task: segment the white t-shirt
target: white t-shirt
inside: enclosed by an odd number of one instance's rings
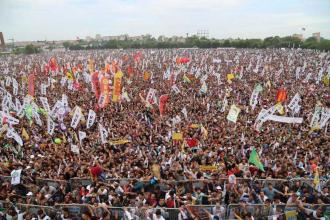
[[[153,214],[152,220],[165,220],[165,218],[164,217],[160,215],[160,217],[156,217],[158,216],[155,214]]]

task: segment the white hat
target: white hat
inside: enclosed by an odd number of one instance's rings
[[[32,196],[34,194],[31,192],[29,192],[25,195],[28,196]]]
[[[216,189],[218,190],[222,190],[221,186],[217,186]]]

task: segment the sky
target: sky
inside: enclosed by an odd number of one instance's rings
[[[163,35],[168,37],[176,35],[183,36],[196,34],[200,30],[208,30],[209,37],[222,39],[227,38],[263,38],[271,36],[288,36],[296,33],[309,37],[315,32],[321,32],[322,37],[330,39],[330,0],[0,0],[0,31],[4,33],[5,42],[12,38],[16,41],[47,40],[67,40],[79,38],[84,39],[88,36],[95,37],[96,33],[102,36],[112,36],[126,34],[133,36],[145,34],[150,34],[156,37]]]

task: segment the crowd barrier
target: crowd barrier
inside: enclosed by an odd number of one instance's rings
[[[187,206],[180,208],[163,208],[141,207],[102,207],[104,206],[95,207],[83,204],[65,204],[55,205],[54,207],[22,204],[19,203],[15,204],[5,201],[0,201],[0,211],[4,213],[11,207],[16,207],[23,212],[28,211],[30,215],[35,214],[35,216],[40,209],[47,213],[52,219],[59,219],[64,209],[69,213],[72,219],[77,220],[81,220],[81,214],[88,212],[94,215],[99,219],[106,215],[110,215],[111,219],[148,219],[148,216],[151,220],[154,213],[155,214],[157,210],[160,210],[162,216],[167,220],[177,220],[184,219],[184,215],[190,216],[192,214],[201,220],[205,220],[210,219],[210,214],[218,216],[221,219],[227,220],[236,219],[236,215],[243,217],[245,213],[250,213],[256,219],[275,219],[279,220],[294,219],[307,219],[307,213],[303,210],[294,206],[288,207],[284,204],[276,205],[254,204],[243,205],[241,204],[229,204],[227,207],[210,205],[206,206]],[[330,204],[312,205],[304,204],[304,208],[315,210],[321,206],[323,207],[323,213],[322,213],[326,220],[330,220]]]

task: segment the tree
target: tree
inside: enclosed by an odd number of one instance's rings
[[[24,53],[27,54],[31,54],[38,53],[40,52],[38,47],[35,46],[31,44],[27,45],[26,45],[24,49]]]

